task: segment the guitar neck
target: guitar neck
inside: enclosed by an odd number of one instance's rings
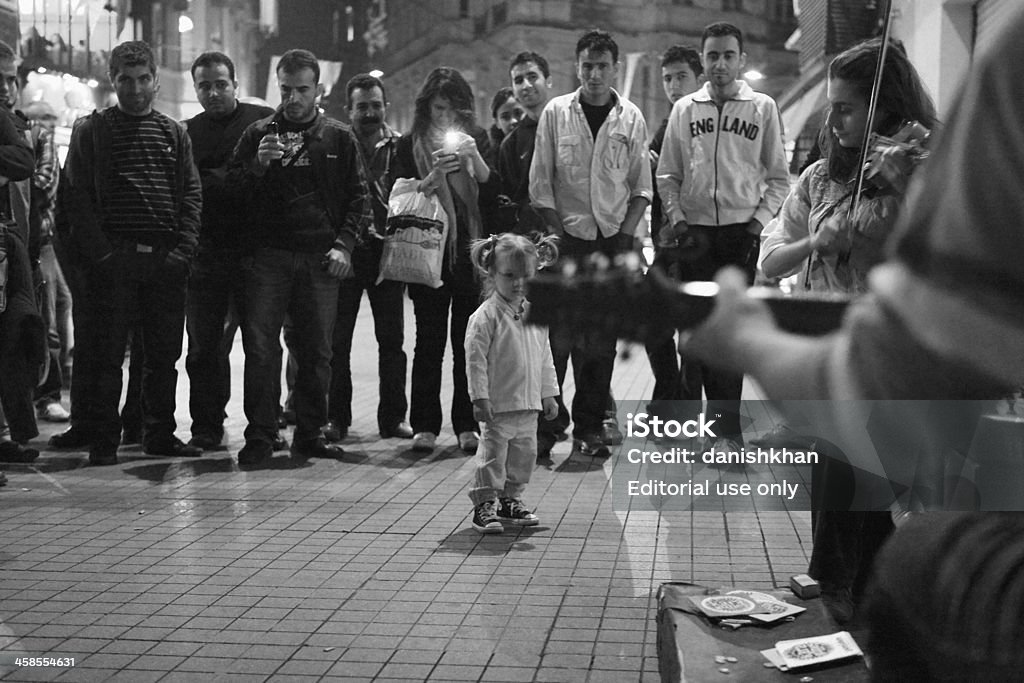
[[[675,329],[695,327],[708,317],[713,309],[718,286],[711,282],[677,283],[655,269],[645,274],[619,269],[610,269],[582,275],[567,275],[563,273],[542,273],[530,282],[531,322],[552,327],[575,329],[600,328],[621,338],[642,343],[663,339]],[[800,334],[815,335],[825,334],[838,328],[850,300],[850,296],[812,293],[785,296],[780,290],[762,287],[751,287],[747,294],[767,303],[781,329]]]

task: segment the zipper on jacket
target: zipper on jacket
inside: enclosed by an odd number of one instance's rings
[[[716,226],[720,225],[719,206],[718,198],[719,176],[718,166],[719,154],[718,156],[723,112],[724,112],[725,102],[719,107],[716,101],[715,105],[718,112],[718,117],[715,131],[716,135],[714,157],[714,181],[713,198],[715,209],[715,220]]]

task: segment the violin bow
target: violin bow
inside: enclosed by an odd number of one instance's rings
[[[852,198],[848,216],[852,222],[855,216],[858,203],[864,187],[866,172],[866,164],[869,151],[870,137],[874,127],[882,78],[889,45],[892,11],[892,0],[882,0],[885,9],[882,27],[880,51],[873,79],[866,120],[864,139],[861,144],[855,191]]]

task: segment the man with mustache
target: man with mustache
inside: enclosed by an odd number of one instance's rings
[[[207,450],[220,448],[224,433],[225,407],[230,397],[231,375],[229,356],[239,323],[244,292],[243,286],[242,257],[248,251],[246,235],[249,215],[245,210],[244,197],[226,185],[226,170],[236,143],[249,125],[274,113],[270,107],[238,102],[234,62],[222,52],[206,52],[197,57],[191,68],[195,91],[203,111],[185,122],[193,147],[193,153],[203,188],[203,208],[198,250],[189,279],[186,324],[188,343],[186,366],[190,381],[191,445]]]
[[[406,355],[403,350],[404,332],[404,283],[386,279],[378,283],[390,192],[395,180],[391,168],[400,135],[385,122],[388,104],[383,83],[379,78],[366,74],[358,74],[348,81],[346,87],[347,109],[367,176],[374,220],[367,224],[352,253],[353,276],[341,282],[333,343],[332,372],[328,405],[329,423],[324,435],[330,440],[340,441],[346,437],[352,419],[351,404],[353,388],[350,361],[353,334],[363,292],[367,294],[372,311],[378,348],[379,402],[377,414],[378,429],[382,438],[412,439],[413,431],[405,419],[408,403],[406,396]]]
[[[228,179],[253,207],[253,254],[246,269],[246,304],[242,326],[245,355],[244,408],[248,422],[245,445],[238,454],[239,465],[257,465],[273,456],[279,394],[280,336],[286,315],[290,318],[295,342],[290,348],[297,363],[294,397],[296,422],[291,451],[299,459],[314,457],[339,458],[343,449],[327,442],[321,429],[326,425],[333,331],[337,314],[339,281],[352,276],[352,249],[372,218],[368,190],[362,171],[357,142],[349,127],[320,113],[316,100],[324,93],[317,56],[305,49],[292,49],[283,54],[276,69],[282,104],[277,113],[251,124],[242,135],[229,166]]]
[[[202,204],[202,187],[193,161],[191,141],[182,125],[152,108],[158,87],[156,59],[150,47],[142,41],[130,41],[113,48],[108,72],[117,97],[117,105],[96,112],[75,124],[66,164],[70,248],[79,254],[84,265],[84,296],[75,305],[85,308],[76,331],[75,383],[85,378],[84,393],[90,397],[84,414],[74,405],[76,427],[84,427],[91,440],[90,465],[115,465],[122,424],[118,412],[128,330],[139,329],[145,339],[143,400],[145,417],[143,449],[152,455],[197,456],[202,452],[175,437],[176,362],[181,352],[185,312],[186,282],[197,242]]]

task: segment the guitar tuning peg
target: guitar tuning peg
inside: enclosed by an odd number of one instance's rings
[[[617,264],[632,272],[639,271],[641,264],[639,255],[631,251],[618,255],[616,258]]]
[[[611,263],[608,257],[602,253],[595,253],[591,255],[591,259],[598,271],[605,271],[609,270]]]
[[[562,269],[562,273],[563,277],[569,279],[573,278],[576,274],[578,267],[575,261],[571,260],[568,260],[563,263]]]

